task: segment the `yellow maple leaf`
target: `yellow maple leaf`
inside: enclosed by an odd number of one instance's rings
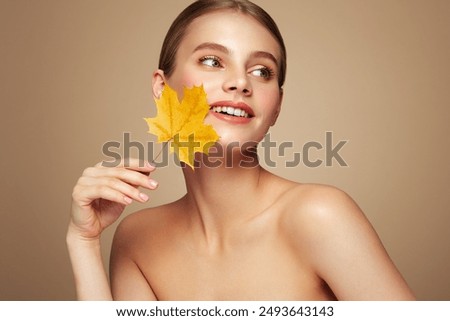
[[[157,108],[157,115],[153,118],[144,118],[149,127],[149,133],[156,135],[158,138],[158,142],[171,142],[170,151],[178,154],[179,160],[187,164],[194,170],[194,153],[201,152],[207,154],[210,146],[219,139],[219,137],[212,126],[204,124],[204,120],[209,111],[210,107],[207,102],[206,95],[203,86],[188,88],[184,88],[184,96],[180,104],[176,91],[165,84],[161,97],[155,100]]]

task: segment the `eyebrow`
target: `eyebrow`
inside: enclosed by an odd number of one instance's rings
[[[193,51],[194,52],[204,49],[210,49],[220,51],[226,54],[228,54],[230,53],[228,49],[224,46],[217,43],[209,42],[205,42],[196,47]]]
[[[200,50],[207,49],[216,50],[224,53],[225,54],[230,54],[230,50],[226,47],[220,44],[212,42],[206,42],[197,46],[193,51],[193,53],[194,53]],[[253,51],[250,56],[254,58],[263,58],[271,60],[274,63],[278,66],[279,65],[277,60],[274,55],[268,52],[264,51]]]
[[[274,55],[268,52],[264,51],[256,51],[252,53],[251,56],[257,58],[263,58],[268,59],[272,61],[278,66],[278,62]]]

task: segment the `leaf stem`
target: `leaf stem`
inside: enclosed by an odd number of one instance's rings
[[[159,157],[164,149],[165,149],[169,142],[173,140],[173,138],[169,139],[169,140],[164,142],[162,146],[162,147],[159,152],[154,158],[151,162],[152,163],[154,163]]]

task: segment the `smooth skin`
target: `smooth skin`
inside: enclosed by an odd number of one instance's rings
[[[139,160],[132,159],[128,167],[106,168],[99,165],[86,169],[74,189],[71,221],[67,236],[69,251],[72,260],[78,297],[84,300],[384,300],[413,300],[414,296],[388,255],[376,233],[360,209],[348,195],[333,186],[301,184],[275,176],[261,167],[255,156],[251,167],[237,166],[242,156],[239,150],[223,158],[233,157],[233,167],[220,166],[215,168],[201,166],[194,171],[184,167],[187,192],[181,199],[163,206],[144,209],[123,219],[115,234],[111,256],[111,285],[102,265],[99,237],[104,229],[118,219],[124,208],[133,201],[144,203],[149,199],[141,190],[154,190],[158,185],[149,175],[156,169],[148,164],[139,167]],[[169,78],[159,69],[153,75],[153,95],[158,98],[166,83],[182,95],[183,87],[203,84],[210,103],[224,100],[245,102],[254,110],[254,116],[248,124],[235,124],[209,114],[205,122],[212,124],[221,137],[219,144],[226,145],[233,142],[259,141],[275,122],[282,102],[282,92],[277,83],[277,61],[280,55],[278,45],[267,30],[251,17],[231,11],[218,11],[200,17],[191,24],[177,54],[175,71]],[[201,162],[206,156],[196,155]]]

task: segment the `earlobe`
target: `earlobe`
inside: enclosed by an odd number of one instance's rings
[[[164,71],[163,71],[159,69],[153,73],[152,81],[152,85],[153,97],[158,100],[161,96],[165,83],[165,78]]]

